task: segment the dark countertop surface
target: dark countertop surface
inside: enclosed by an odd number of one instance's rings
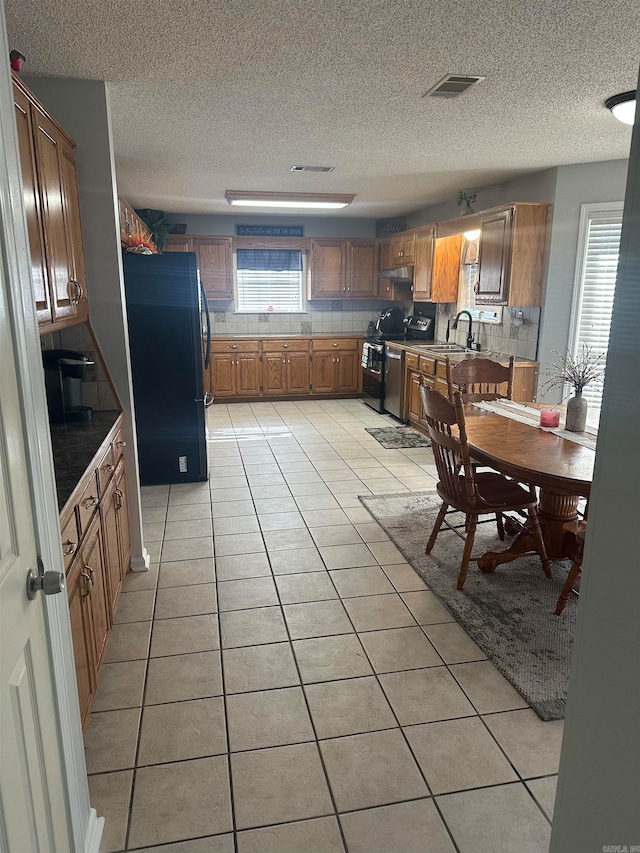
[[[439,351],[437,348],[431,349],[428,344],[409,340],[403,341],[393,341],[389,342],[390,345],[418,355],[426,355],[439,361],[444,361],[447,356],[453,362],[459,362],[473,358],[484,358],[499,362],[508,366],[510,355],[505,353],[490,351],[474,351],[472,352],[455,350],[445,351]],[[517,364],[537,364],[538,361],[515,355],[513,361]]]
[[[109,410],[107,411],[94,411],[92,421],[88,423],[55,423],[50,426],[59,511],[62,510],[76,486],[81,479],[104,440],[120,415],[119,411]]]

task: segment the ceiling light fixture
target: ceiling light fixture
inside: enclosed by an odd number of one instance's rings
[[[605,105],[613,114],[617,119],[626,124],[630,125],[634,124],[636,108],[636,91],[629,91],[612,96],[605,100]]]
[[[340,209],[345,207],[353,201],[356,195],[348,194],[310,193],[292,193],[249,191],[225,191],[225,197],[229,204],[236,206],[305,209]]]

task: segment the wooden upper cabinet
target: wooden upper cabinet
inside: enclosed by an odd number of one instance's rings
[[[416,233],[413,292],[413,301],[432,301],[432,280],[434,253],[434,225],[419,229]]]
[[[23,200],[26,216],[31,259],[31,274],[37,313],[38,323],[51,323],[52,313],[44,251],[44,242],[36,170],[31,107],[25,93],[14,87],[14,98],[23,190]]]
[[[200,279],[207,295],[210,299],[229,300],[233,299],[233,270],[232,237],[198,237],[193,239],[195,249],[198,255],[198,260]]]
[[[378,276],[378,248],[376,239],[369,240],[353,240],[348,242],[348,271],[347,294],[351,297],[372,298],[377,294]]]
[[[391,263],[391,267],[401,267],[407,265],[413,265],[415,261],[416,245],[416,230],[402,232],[395,235],[390,239]]]
[[[310,251],[310,299],[317,299],[322,298],[329,299],[344,298],[346,294],[347,280],[347,241],[339,239],[312,239]]]
[[[76,161],[74,149],[63,139],[60,151],[61,157],[61,169],[65,231],[67,239],[67,251],[71,269],[71,280],[75,291],[73,299],[75,310],[76,319],[88,318],[89,312],[89,305],[87,291],[85,263],[80,214],[80,207]]]
[[[170,237],[169,241],[162,251],[164,252],[191,252],[195,251],[193,238],[183,235],[174,235]]]
[[[121,244],[125,247],[129,245],[129,240],[132,234],[136,234],[141,236],[147,240],[152,241],[151,233],[149,229],[127,201],[119,196],[118,201],[119,224]]]
[[[510,257],[511,224],[513,211],[509,209],[482,219],[482,230],[480,242],[479,261],[479,276],[476,288],[476,302],[506,304],[508,297],[507,291]]]
[[[434,246],[433,269],[431,295],[431,302],[455,302],[458,297],[459,282],[461,259],[461,253],[463,238],[462,234],[457,234],[446,237],[435,238]]]
[[[74,143],[40,105],[18,77],[14,75],[13,87],[24,198],[31,258],[34,296],[41,331],[51,331],[85,320],[89,312]]]
[[[523,306],[538,306],[542,304],[542,289],[546,262],[550,205],[516,203],[504,209],[488,212],[482,215],[482,231],[480,239],[479,264],[479,279],[476,294],[476,304]]]

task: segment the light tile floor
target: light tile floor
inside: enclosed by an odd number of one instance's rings
[[[121,599],[86,736],[86,751],[92,804],[107,820],[101,851],[143,850],[170,853],[421,853],[542,853],[548,849],[562,722],[542,723],[429,591],[359,501],[357,495],[435,489],[433,458],[430,449],[384,450],[363,428],[397,424],[356,400],[220,405],[209,410],[210,483],[143,489],[145,536],[154,563],[151,572],[129,576]]]

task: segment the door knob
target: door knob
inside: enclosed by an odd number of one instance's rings
[[[63,573],[54,571],[44,571],[44,567],[39,557],[38,560],[37,570],[31,569],[27,572],[26,592],[29,600],[34,600],[38,591],[42,591],[46,595],[52,595],[61,592],[65,586],[65,577]]]

